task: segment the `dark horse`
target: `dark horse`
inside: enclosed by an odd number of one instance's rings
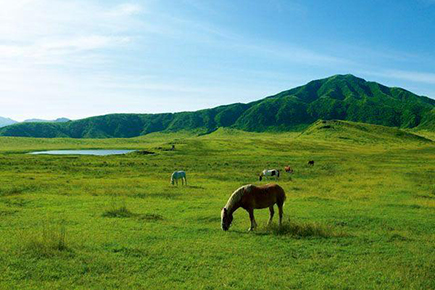
[[[231,225],[233,218],[233,213],[240,207],[246,210],[249,214],[251,225],[249,230],[253,230],[257,225],[254,216],[254,209],[258,209],[269,208],[270,214],[268,224],[270,224],[274,215],[274,205],[277,204],[279,211],[279,225],[282,225],[283,206],[286,196],[284,191],[278,184],[268,184],[260,187],[252,185],[243,186],[238,189],[232,194],[224,208],[222,209],[221,214],[222,230],[227,231]]]
[[[310,160],[309,162],[308,160],[308,165],[314,166],[314,160]]]

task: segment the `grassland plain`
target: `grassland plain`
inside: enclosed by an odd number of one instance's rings
[[[64,139],[0,138],[0,289],[58,288],[101,289],[115,288],[172,289],[277,289],[281,288],[394,289],[435,289],[435,146],[433,142],[377,132],[375,141],[366,134],[359,135],[352,128],[344,132],[343,138],[333,138],[334,133],[320,128],[306,133],[249,133],[221,128],[210,135],[198,136],[187,133],[156,134],[130,139]],[[268,210],[257,210],[255,214],[260,226],[255,232],[248,232],[249,216],[242,210],[236,212],[233,225],[228,233],[220,230],[220,211],[230,195],[239,186],[250,183],[260,184],[256,175],[265,168],[282,168],[289,163],[295,171],[291,178],[284,174],[278,183],[287,191],[284,228],[266,227]],[[148,150],[156,154],[133,153],[121,156],[38,156],[23,154],[32,150],[87,148]],[[187,170],[189,186],[172,187],[169,183],[170,173],[177,169]],[[305,164],[310,159],[315,160],[315,166],[310,167]],[[170,151],[171,144],[175,144],[176,150]]]

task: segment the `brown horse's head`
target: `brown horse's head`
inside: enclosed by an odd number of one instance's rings
[[[230,228],[233,218],[232,214],[230,214],[228,210],[224,207],[221,212],[221,226],[224,231],[226,231]]]

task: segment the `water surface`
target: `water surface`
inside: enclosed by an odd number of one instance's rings
[[[135,151],[137,150],[108,150],[99,149],[95,150],[55,150],[43,151],[31,152],[28,154],[39,155],[88,155],[101,156],[116,155],[120,155],[130,153]]]

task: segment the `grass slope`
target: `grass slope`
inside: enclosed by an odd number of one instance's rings
[[[155,132],[177,132],[183,130],[188,130],[204,133],[212,132],[220,127],[229,127],[242,130],[258,132],[275,131],[300,131],[319,119],[337,119],[404,128],[417,128],[435,131],[434,100],[419,96],[400,88],[390,88],[374,82],[369,82],[351,75],[338,75],[323,79],[313,81],[307,84],[249,104],[235,104],[192,112],[184,112],[172,114],[112,114],[63,123],[23,123],[5,127],[0,129],[0,136],[48,137],[99,138],[120,138],[140,136]]]
[[[395,129],[342,122],[330,122],[339,135],[353,133],[356,140],[339,139],[319,122],[304,133],[251,133],[223,128],[207,135],[195,136],[190,133],[151,134],[143,137],[126,139],[44,139],[0,137],[0,289],[44,289],[48,288],[125,289],[332,289],[434,289],[435,203],[435,147],[433,143],[409,136],[397,136]],[[259,184],[257,174],[265,168],[282,168],[289,163],[295,171],[291,178],[284,174],[278,183],[287,191],[284,228],[265,227],[268,210],[256,210],[255,215],[260,228],[248,234],[249,220],[247,213],[242,210],[236,212],[233,225],[228,233],[220,230],[220,210],[234,190],[245,183]],[[152,151],[152,156],[135,153],[122,156],[95,157],[89,156],[39,156],[22,154],[31,150],[75,148],[128,148]],[[177,169],[185,169],[188,175],[189,187],[174,187],[169,185],[170,173]],[[375,141],[363,143],[357,140],[372,140],[372,135],[380,135]],[[306,161],[311,159],[316,161],[314,167],[307,166]],[[173,143],[176,147],[175,151],[168,150]]]
[[[405,145],[410,143],[423,144],[432,143],[432,140],[418,135],[395,128],[378,125],[373,125],[348,121],[332,120],[319,120],[301,133],[298,138],[326,140],[330,140],[333,141],[337,139],[353,143],[364,144],[403,144]]]

